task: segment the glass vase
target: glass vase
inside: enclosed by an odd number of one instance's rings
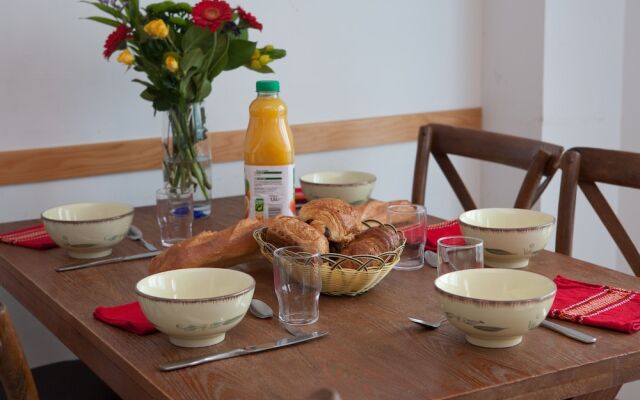
[[[201,103],[194,103],[183,106],[175,106],[165,112],[166,116],[163,137],[164,156],[163,161],[163,174],[165,185],[171,188],[179,188],[183,190],[189,187],[193,190],[194,212],[194,218],[207,217],[211,212],[212,185],[211,180],[211,150],[205,125],[205,116],[204,109]]]

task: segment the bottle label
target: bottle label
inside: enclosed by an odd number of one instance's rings
[[[294,187],[295,175],[294,171],[295,167],[292,163],[291,165],[265,166],[245,165],[245,182],[246,216],[250,218],[271,218],[278,215],[295,216],[295,192]]]

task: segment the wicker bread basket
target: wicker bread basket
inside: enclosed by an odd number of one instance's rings
[[[322,293],[336,296],[345,295],[354,296],[365,292],[371,289],[387,275],[399,260],[406,241],[400,231],[401,243],[397,249],[378,255],[363,255],[349,256],[333,253],[321,254],[323,262],[321,267],[322,287]],[[265,241],[263,236],[267,228],[262,228],[254,231],[253,235],[260,248],[261,252],[269,261],[273,261],[273,253],[277,247]],[[356,269],[343,268],[342,264],[349,261],[360,266]],[[365,221],[366,226],[384,225],[377,221]]]

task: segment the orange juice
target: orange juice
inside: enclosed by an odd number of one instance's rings
[[[279,97],[279,81],[258,81],[256,85],[257,97],[250,105],[250,118],[245,140],[244,158],[245,162],[245,181],[246,215],[252,218],[269,218],[279,215],[286,215],[291,216],[295,214],[294,165],[294,149],[291,130],[287,120],[287,106]]]

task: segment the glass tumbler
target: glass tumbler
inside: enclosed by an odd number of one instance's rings
[[[387,223],[394,225],[397,230],[403,232],[406,239],[406,243],[399,262],[394,267],[393,269],[407,271],[421,269],[424,265],[424,252],[427,236],[427,213],[425,207],[420,205],[391,205],[387,207]]]
[[[312,324],[319,319],[319,300],[322,284],[320,269],[322,262],[321,255],[305,252],[303,248],[296,246],[278,248],[274,253],[273,264],[275,291],[278,299],[279,309],[279,319],[287,324],[300,325]]]
[[[440,276],[450,272],[467,269],[480,268],[484,268],[483,249],[483,241],[478,238],[462,236],[451,236],[440,238],[437,242],[437,252],[438,258],[437,275]]]
[[[176,188],[165,187],[156,191],[156,211],[157,219],[160,229],[161,242],[164,247],[169,247],[192,236],[193,210],[193,192],[191,188],[182,189]]]

